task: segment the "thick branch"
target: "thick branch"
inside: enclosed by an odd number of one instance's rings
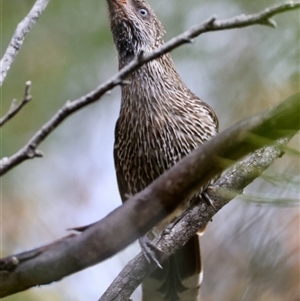
[[[238,194],[242,193],[243,189],[254,180],[282,154],[282,149],[289,139],[285,138],[276,145],[261,149],[250,155],[232,168],[206,191],[213,202],[216,209],[219,210]],[[206,202],[197,204],[186,213],[179,222],[174,225],[169,226],[167,230],[159,237],[155,239],[159,248],[163,251],[159,260],[162,262],[179,249],[200,229],[204,227],[210,220],[215,211],[208,206]],[[106,291],[98,301],[119,301],[128,300],[134,291],[142,282],[144,278],[158,267],[155,263],[149,264],[145,259],[141,252],[128,263]]]
[[[1,127],[8,121],[14,117],[32,98],[31,94],[30,96],[30,91],[31,83],[30,81],[26,81],[24,96],[22,100],[18,105],[16,99],[13,99],[13,100],[10,107],[8,111],[0,120],[0,127]]]
[[[0,78],[0,85],[1,87],[6,76],[22,45],[24,41],[26,36],[30,31],[33,26],[36,22],[50,1],[51,0],[37,0],[32,8],[26,17],[19,23],[15,32],[5,52],[3,57],[0,62],[0,67],[1,71]]]
[[[193,27],[189,30],[178,36],[172,39],[161,47],[150,53],[142,54],[132,61],[115,75],[95,89],[89,93],[73,101],[69,101],[32,137],[28,143],[15,154],[8,158],[3,158],[0,162],[0,175],[2,175],[17,165],[29,159],[39,156],[41,154],[37,149],[40,143],[47,138],[50,133],[67,118],[73,113],[79,110],[83,107],[96,101],[108,91],[121,84],[128,75],[144,64],[166,53],[183,44],[190,42],[192,38],[206,32],[237,28],[258,24],[267,24],[270,17],[286,11],[296,9],[300,7],[300,1],[290,1],[283,4],[274,6],[266,9],[257,14],[249,15],[242,15],[232,18],[218,21],[213,17],[201,24]]]
[[[73,235],[45,247],[6,258],[1,261],[1,281],[2,289],[0,293],[0,298],[33,286],[44,284],[59,280],[68,275],[95,264],[111,256],[147,232],[157,223],[169,214],[180,202],[188,197],[211,178],[223,171],[226,167],[247,154],[262,146],[253,141],[253,134],[263,137],[265,144],[269,144],[282,137],[293,136],[299,129],[300,108],[299,93],[271,110],[259,115],[243,120],[219,134],[193,152],[168,171],[161,176],[144,190],[133,197],[102,220],[94,224],[78,235]],[[215,212],[203,204],[201,208],[201,225],[206,224],[211,218]],[[222,201],[214,203],[219,210],[226,202]],[[243,187],[247,184],[241,180],[241,184],[236,189]],[[222,158],[226,158],[226,165]]]

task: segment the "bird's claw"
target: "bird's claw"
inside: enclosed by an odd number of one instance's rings
[[[216,207],[215,207],[213,202],[212,200],[206,192],[202,192],[202,194],[201,194],[205,201],[213,208],[216,213],[217,211]]]
[[[157,257],[157,252],[163,252],[160,248],[155,245],[147,236],[145,236],[141,238],[140,237],[139,241],[141,248],[143,256],[144,256],[148,263],[154,262],[158,267],[162,269],[162,267]]]

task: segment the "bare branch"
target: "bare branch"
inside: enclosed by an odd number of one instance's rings
[[[28,159],[30,159],[41,155],[37,149],[38,145],[60,124],[73,113],[90,104],[96,101],[108,91],[112,89],[116,86],[126,82],[124,79],[131,73],[143,65],[178,47],[183,44],[188,43],[194,38],[205,32],[216,31],[228,29],[239,28],[257,24],[264,24],[268,23],[269,18],[277,14],[296,9],[300,7],[300,1],[289,1],[285,3],[267,8],[259,13],[251,15],[242,15],[229,19],[217,21],[216,17],[212,17],[208,20],[201,24],[193,27],[189,30],[178,36],[172,39],[161,47],[150,53],[144,53],[133,60],[115,75],[105,82],[89,93],[73,101],[69,101],[32,137],[28,143],[15,154],[8,158],[3,158],[0,162],[0,175],[2,175],[17,165]]]
[[[15,32],[5,52],[3,57],[0,62],[1,71],[0,78],[0,86],[2,86],[5,78],[23,43],[27,34],[29,33],[31,29],[47,6],[50,0],[37,0],[32,8],[26,17],[19,23]]]
[[[88,227],[80,234],[69,236],[50,245],[31,251],[5,258],[0,261],[0,269],[1,285],[0,298],[26,289],[33,286],[45,284],[59,280],[68,275],[100,262],[116,253],[148,231],[177,207],[180,202],[190,196],[211,178],[248,153],[262,147],[252,141],[253,133],[262,137],[271,144],[281,137],[291,137],[299,130],[300,94],[297,94],[269,111],[241,121],[216,136],[190,154],[161,176],[145,189],[128,200],[102,220]],[[249,170],[258,164],[247,161],[247,165],[238,165],[217,183],[226,191],[233,189],[239,191],[249,183],[247,179]],[[208,222],[216,212],[204,203],[197,210],[200,217],[199,223],[195,228]],[[223,206],[234,196],[232,193],[219,197],[218,192],[208,191],[214,201],[214,205],[218,210]],[[269,160],[275,160],[277,155],[271,152],[272,148],[257,154],[256,162],[267,162],[261,169],[267,168]],[[180,238],[179,245],[184,245],[184,240]],[[184,230],[188,235],[192,235],[190,230]],[[170,234],[163,239],[169,239]],[[259,173],[255,167],[257,177]],[[161,260],[165,259],[163,254]]]
[[[16,115],[22,108],[24,106],[32,99],[32,96],[30,94],[31,81],[27,81],[25,85],[25,90],[23,99],[18,105],[16,99],[13,99],[13,100],[10,107],[8,111],[0,120],[0,127],[2,127],[5,123]]]
[[[278,145],[267,147],[259,150],[245,158],[243,161],[237,164],[232,168],[212,186],[207,191],[209,196],[216,206],[217,210],[219,210],[237,195],[241,193],[244,188],[254,180],[281,155],[283,147],[290,139],[282,139]],[[158,248],[163,251],[160,258],[160,262],[162,262],[179,249],[200,229],[208,222],[213,214],[214,210],[208,206],[206,202],[197,204],[186,213],[179,222],[176,222],[174,226],[170,225],[160,236],[154,240],[157,244]],[[126,265],[99,300],[100,301],[117,301],[128,300],[136,288],[142,283],[143,279],[158,267],[155,263],[148,264],[141,252]],[[206,218],[202,217],[207,214]]]

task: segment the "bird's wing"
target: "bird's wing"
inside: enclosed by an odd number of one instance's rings
[[[114,162],[116,173],[118,187],[121,198],[123,203],[125,202],[128,197],[127,195],[128,193],[127,189],[127,185],[122,172],[121,173],[119,169],[120,167],[120,160],[118,154],[117,156],[117,151],[116,147],[117,143],[115,143],[114,152],[113,151],[114,158]],[[119,118],[116,123],[115,130],[115,142],[117,138],[117,133],[119,126]]]

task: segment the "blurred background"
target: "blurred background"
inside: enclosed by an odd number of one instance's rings
[[[6,174],[1,181],[1,257],[43,245],[68,234],[66,229],[90,223],[100,219],[121,204],[117,188],[112,155],[114,130],[120,103],[120,89],[116,88],[98,102],[78,112],[62,124],[40,147],[44,154],[44,158],[27,161]],[[299,301],[299,157],[292,149],[299,151],[299,134],[289,144],[290,149],[258,179],[245,190],[245,196],[234,200],[216,215],[203,238],[204,280],[202,287],[202,301],[228,300],[287,301]],[[66,101],[74,99],[90,91],[117,71],[117,56],[112,40],[107,16],[106,1],[73,0],[69,1],[52,1],[28,36],[1,89],[1,117],[5,114],[13,98],[22,99],[26,80],[31,80],[33,100],[14,118],[1,129],[1,157],[11,155],[23,146],[31,137]],[[221,130],[239,120],[269,108],[299,91],[299,10],[276,16],[277,29],[260,26],[205,34],[199,37],[194,44],[184,46],[176,50],[172,54],[179,72],[191,90],[214,108],[219,118]],[[63,300],[97,300],[121,269],[140,250],[136,242],[109,260],[50,285],[32,289],[7,298],[8,301]],[[215,14],[221,19],[244,13],[254,13],[277,2],[273,0],[197,0],[176,1],[172,0],[151,0],[151,4],[167,30],[165,41]],[[34,4],[34,0],[1,0],[1,58],[17,25],[26,15]],[[133,295],[134,300],[140,300],[140,290]]]

